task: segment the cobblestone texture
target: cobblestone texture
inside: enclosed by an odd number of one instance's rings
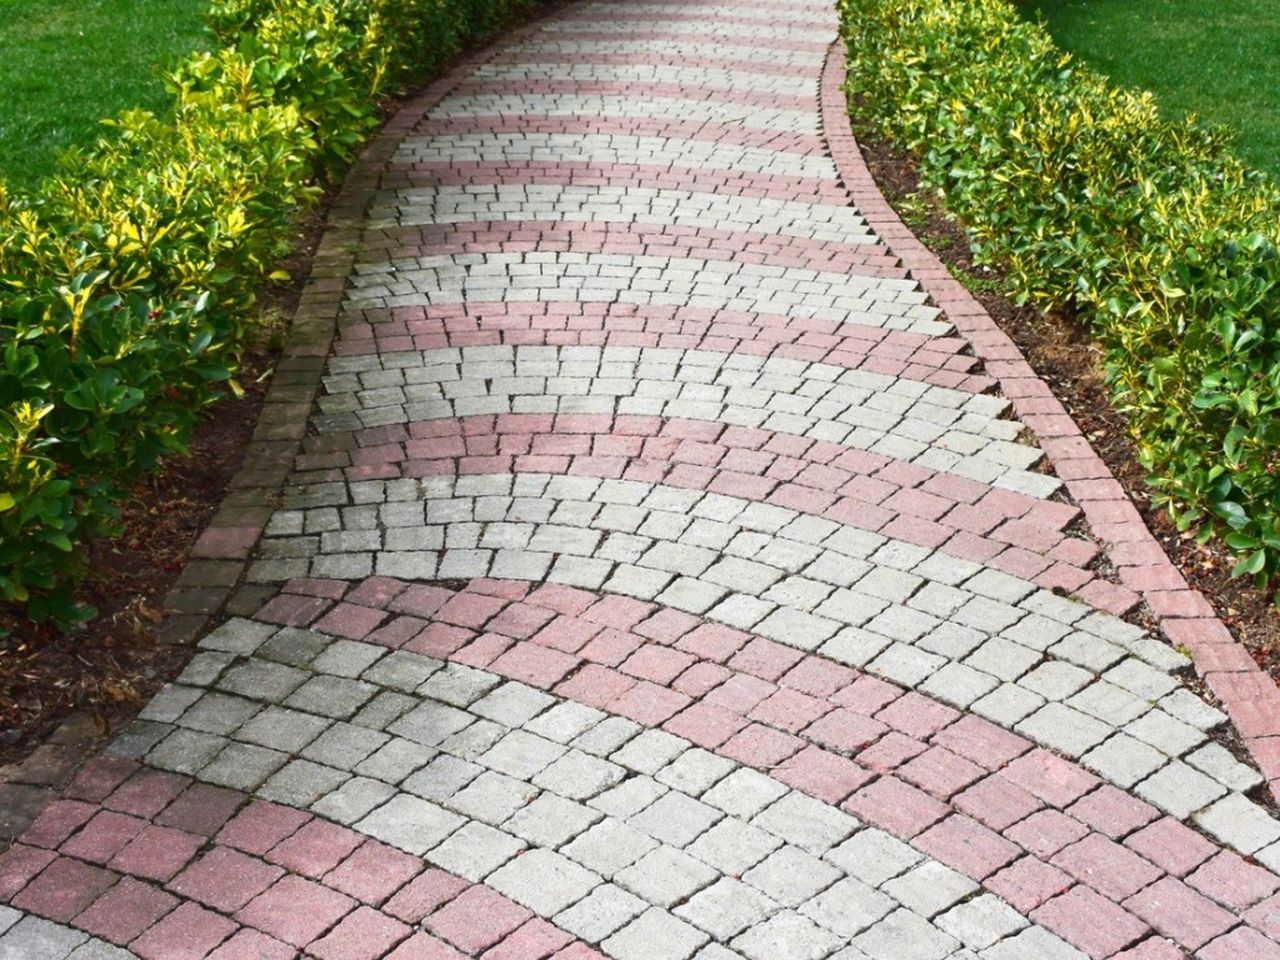
[[[976,960],[1213,960],[1280,957],[1280,824],[1255,798],[1264,778],[1219,741],[1228,718],[1182,685],[1189,659],[1125,617],[1140,606],[1179,617],[1164,632],[1196,654],[1198,607],[1167,579],[1099,543],[1134,543],[1120,498],[1099,509],[1089,470],[1051,417],[1028,409],[971,323],[883,224],[883,204],[847,175],[850,145],[832,128],[834,11],[810,2],[574,5],[468,63],[387,129],[361,201],[345,277],[320,278],[338,319],[334,342],[305,330],[279,379],[295,392],[259,429],[302,448],[272,451],[257,483],[283,492],[258,514],[265,532],[250,558],[247,534],[208,545],[210,560],[249,560],[234,612],[197,634],[198,651],[185,669],[0,858],[0,960],[422,960],[426,958]],[[322,378],[310,408],[307,376]]]

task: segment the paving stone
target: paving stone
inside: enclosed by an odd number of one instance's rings
[[[595,888],[585,897],[556,916],[554,920],[558,926],[587,942],[601,942],[650,908],[647,902],[612,884],[606,883]]]
[[[849,836],[861,824],[854,818],[795,790],[778,800],[754,818],[753,824],[815,855],[821,855]]]
[[[741,932],[758,925],[778,909],[778,905],[751,887],[731,878],[722,878],[712,885],[696,893],[685,903],[675,908],[675,915],[712,935],[719,941],[726,941]]]
[[[868,829],[859,831],[841,844],[827,852],[824,858],[872,887],[881,887],[886,881],[902,874],[921,860],[922,855],[903,842],[880,830]]]
[[[960,945],[955,938],[935,928],[922,918],[906,909],[899,909],[880,921],[854,940],[854,945],[877,960],[940,960],[954,951]]]
[[[572,842],[562,848],[563,854],[606,878],[611,878],[659,846],[659,842],[645,831],[613,817],[608,817],[583,832]]]
[[[831,865],[796,847],[788,845],[782,847],[743,875],[742,879],[779,903],[792,908],[799,906],[840,879],[842,873]]]
[[[560,854],[543,849],[532,849],[510,861],[487,878],[487,884],[541,916],[553,916],[584,897],[601,882],[600,876],[582,867]]]
[[[973,950],[985,949],[1027,927],[1029,922],[1004,902],[989,894],[983,894],[956,906],[936,918],[936,925],[945,932],[958,939]]]
[[[835,933],[847,941],[867,929],[895,909],[896,905],[893,899],[855,879],[845,878],[809,900],[800,908],[800,912],[827,930]]]
[[[465,824],[429,852],[430,861],[440,867],[474,882],[479,882],[495,870],[524,851],[525,845],[516,838],[481,822],[474,821]]]
[[[792,912],[784,912],[775,915],[763,923],[754,926],[731,942],[732,948],[752,960],[766,960],[780,956],[794,957],[798,960],[814,960],[829,955],[840,943],[840,938],[804,917]]]
[[[658,908],[651,908],[602,943],[602,947],[619,960],[658,960],[662,958],[685,960],[709,939],[707,935],[689,924]]]
[[[682,848],[693,842],[721,818],[722,814],[713,807],[695,800],[675,789],[660,797],[644,810],[630,818],[631,823],[648,835],[663,843]]]
[[[979,887],[973,880],[931,859],[884,883],[881,889],[916,914],[929,918],[950,908],[976,891]]]
[[[465,822],[464,818],[433,804],[415,797],[399,794],[358,822],[357,829],[394,847],[416,855],[421,855],[438,844]]]
[[[1136,793],[1156,806],[1182,819],[1203,808],[1226,793],[1224,787],[1180,761],[1173,760],[1136,786]]]

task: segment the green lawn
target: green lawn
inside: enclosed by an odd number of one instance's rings
[[[1018,0],[1018,6],[1031,17],[1041,13],[1057,43],[1123,85],[1151,90],[1164,110],[1174,113],[1190,113],[1229,126],[1238,132],[1237,152],[1253,165],[1280,177],[1280,0]]]
[[[89,143],[100,133],[99,120],[135,106],[161,111],[168,100],[155,65],[206,44],[202,17],[207,0],[0,0],[0,178],[19,186],[30,185],[54,170],[58,153],[68,145]]]

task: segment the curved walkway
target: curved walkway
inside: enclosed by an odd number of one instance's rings
[[[834,13],[822,0],[593,3],[572,6],[463,65],[393,120],[340,197],[248,467],[174,599],[200,647],[190,665],[0,858],[0,960],[379,960],[591,958],[686,960],[1146,960],[1280,959],[1280,823],[1260,801],[1270,779],[1268,687],[1164,558],[1065,413],[990,321],[895,220],[867,176],[844,120]],[[1191,687],[1189,654],[1248,739]]]

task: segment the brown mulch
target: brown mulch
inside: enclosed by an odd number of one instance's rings
[[[1280,614],[1273,601],[1274,591],[1259,590],[1249,578],[1231,578],[1234,557],[1219,541],[1198,545],[1192,533],[1179,533],[1164,509],[1152,506],[1152,493],[1126,432],[1126,419],[1111,406],[1102,366],[1102,352],[1092,339],[1087,325],[1066,309],[1046,314],[1031,306],[1020,306],[999,293],[1002,279],[998,272],[976,266],[962,226],[948,216],[928,191],[921,191],[917,163],[861,128],[858,139],[869,167],[883,193],[920,239],[945,263],[1019,347],[1030,364],[1050,386],[1139,509],[1151,531],[1192,587],[1202,592],[1237,639],[1245,645],[1262,668],[1280,681]]]
[[[259,353],[245,358],[245,398],[220,402],[197,431],[187,455],[167,461],[160,472],[138,484],[122,507],[123,534],[114,540],[94,542],[90,547],[92,573],[78,597],[97,608],[99,614],[76,633],[60,634],[51,626],[31,624],[15,609],[0,609],[0,627],[9,633],[0,642],[0,764],[22,759],[68,715],[82,709],[91,711],[103,733],[128,716],[178,670],[190,653],[159,640],[156,630],[164,620],[163,597],[185,566],[188,552],[216,510],[227,484],[238,470],[265,395],[266,381],[254,383],[274,362],[270,354]]]
[[[294,280],[265,290],[259,300],[263,324],[241,361],[237,379],[244,391],[243,398],[228,397],[213,407],[192,438],[188,454],[165,461],[158,472],[139,481],[121,507],[123,532],[118,538],[90,543],[91,574],[77,598],[97,609],[97,615],[75,633],[61,634],[50,625],[31,624],[16,608],[0,605],[0,698],[0,766],[25,759],[70,715],[88,711],[102,734],[121,728],[169,680],[182,669],[194,649],[164,642],[159,634],[166,615],[162,601],[185,567],[191,548],[219,507],[228,484],[239,470],[266,396],[280,350],[284,321],[296,308],[323,225],[323,215],[333,195],[332,189],[300,227],[293,256],[280,265]]]

